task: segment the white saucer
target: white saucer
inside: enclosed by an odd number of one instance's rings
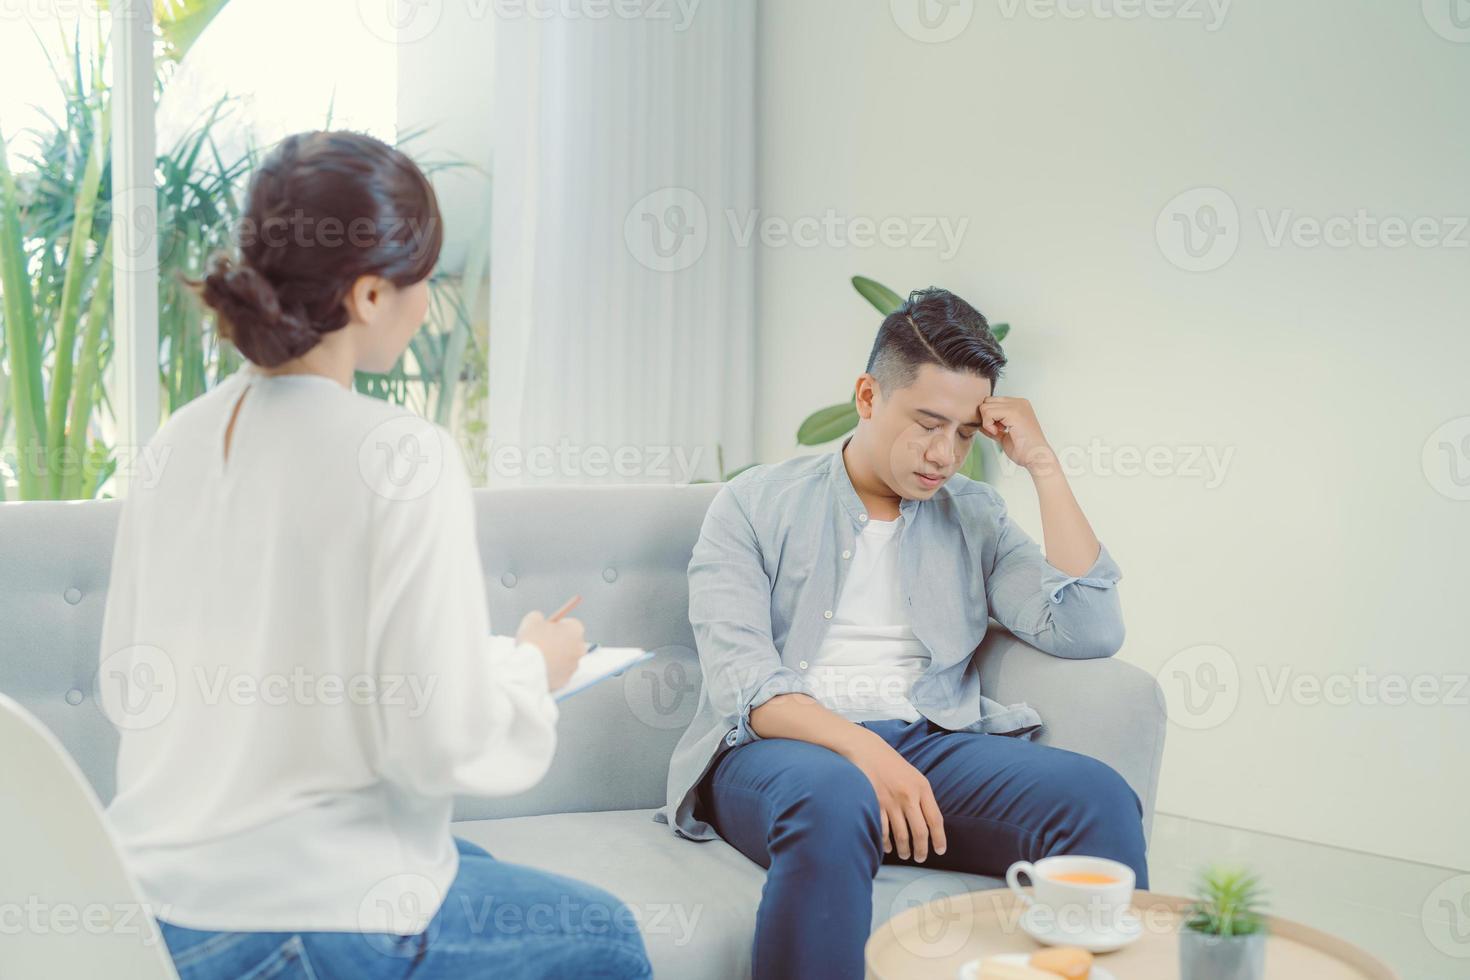
[[[1046,945],[1079,947],[1094,953],[1110,952],[1128,946],[1142,935],[1142,923],[1140,918],[1130,910],[1123,913],[1119,918],[1119,929],[1110,932],[1090,933],[1080,933],[1068,930],[1057,923],[1055,914],[1051,910],[1032,905],[1021,915],[1019,922],[1022,929],[1034,939]],[[1038,916],[1042,921],[1040,925],[1036,921]]]
[[[980,969],[981,959],[975,959],[964,964],[959,971],[959,980],[978,980]],[[1030,954],[1018,953],[1020,954],[996,954],[993,958],[1000,962],[1018,965],[1027,965]],[[1091,968],[1086,980],[1117,980],[1113,973],[1095,964]]]

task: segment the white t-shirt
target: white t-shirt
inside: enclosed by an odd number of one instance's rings
[[[913,632],[906,597],[901,593],[898,561],[903,518],[888,521],[868,520],[856,538],[846,579],[828,631],[814,658],[805,665],[804,673],[821,704],[852,722],[897,719],[916,722],[921,716],[908,698],[913,683],[930,664],[929,652]]]
[[[151,441],[120,521],[102,635],[98,692],[106,713],[121,730],[116,796],[106,814],[155,914],[179,926],[216,931],[420,931],[438,908],[459,866],[449,827],[453,794],[501,795],[523,791],[544,776],[554,752],[557,712],[539,650],[491,633],[467,471],[455,442],[442,428],[318,375],[267,376],[248,367],[173,415]],[[226,460],[223,441],[233,407],[245,392]]]

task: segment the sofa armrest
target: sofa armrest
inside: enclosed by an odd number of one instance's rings
[[[1043,728],[1036,742],[1083,753],[1106,763],[1121,774],[1141,799],[1146,840],[1151,832],[1166,726],[1166,710],[1163,694],[1155,678],[1143,669],[1118,659],[1071,660],[1050,656],[1022,641],[994,622],[976,655],[983,694],[1004,704],[1027,702],[1042,718]]]

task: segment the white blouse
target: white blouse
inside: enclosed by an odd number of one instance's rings
[[[155,915],[179,926],[214,931],[420,931],[437,909],[459,866],[449,827],[453,794],[498,795],[523,791],[544,776],[554,752],[557,708],[548,691],[544,660],[534,646],[491,634],[468,475],[457,445],[443,428],[319,375],[268,376],[248,367],[172,415],[142,455],[119,525],[103,629],[97,691],[104,710],[121,732],[116,793],[106,815]],[[224,439],[231,412],[244,393],[226,457]]]

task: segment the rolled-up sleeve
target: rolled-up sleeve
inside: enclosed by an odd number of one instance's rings
[[[1111,656],[1121,648],[1125,631],[1117,587],[1122,572],[1104,545],[1090,568],[1081,576],[1071,576],[1049,564],[1035,541],[1010,519],[997,493],[993,496],[999,508],[996,528],[997,542],[993,564],[986,572],[985,588],[990,613],[1008,629],[1048,654],[1069,659],[1093,659]]]
[[[771,613],[771,584],[754,530],[733,486],[725,486],[708,509],[688,570],[690,616],[709,702],[729,726],[725,744],[736,747],[759,738],[749,724],[750,713],[777,695],[810,692],[800,674],[784,666],[773,640]]]

